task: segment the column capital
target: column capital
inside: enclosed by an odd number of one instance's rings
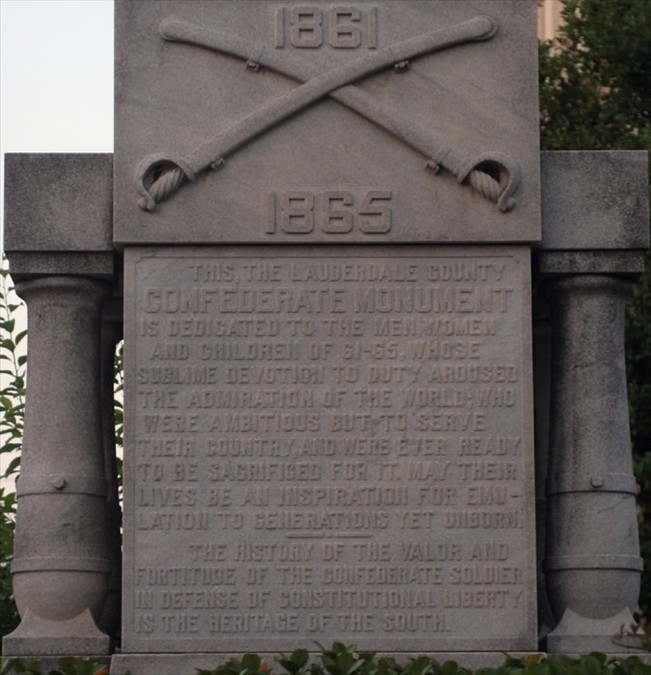
[[[94,305],[110,297],[113,285],[102,279],[88,278],[84,276],[66,275],[39,275],[17,280],[15,287],[17,295],[29,303],[32,299],[42,296],[50,296],[54,293],[66,296],[76,295],[79,302]]]
[[[542,191],[541,197],[542,219],[542,241],[539,249],[545,251],[643,251],[649,248],[648,155],[647,151],[548,151],[541,153]]]
[[[4,248],[7,254],[13,279],[17,281],[43,275],[66,275],[83,276],[114,280],[114,252],[112,242],[112,154],[6,154],[5,161],[6,184]]]
[[[644,253],[649,247],[648,160],[646,151],[554,151],[541,153],[542,183],[542,241],[536,253],[537,277],[542,280],[561,276],[592,274],[622,276],[634,279],[644,271]]]

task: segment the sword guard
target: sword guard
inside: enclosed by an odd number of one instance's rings
[[[185,162],[181,159],[172,159],[164,155],[150,155],[142,160],[137,167],[135,177],[136,187],[141,197],[138,202],[139,208],[152,213],[156,208],[157,204],[176,192],[186,180],[192,182],[196,179],[196,172]]]
[[[517,203],[514,197],[521,183],[521,170],[519,164],[509,156],[502,153],[488,153],[479,156],[467,164],[456,174],[459,183],[469,182],[481,194],[497,204],[500,211],[505,213],[513,209]]]
[[[256,43],[253,43],[253,47],[246,61],[246,68],[254,72],[258,72],[260,70],[263,53],[265,49],[264,45]]]

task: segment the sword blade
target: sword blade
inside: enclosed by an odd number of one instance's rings
[[[250,63],[258,64],[302,82],[310,80],[319,74],[318,68],[310,62],[295,57],[285,52],[269,49],[263,44],[245,40],[237,37],[178,20],[166,20],[161,24],[160,33],[167,40],[190,44],[241,58]],[[462,158],[455,157],[455,152],[439,137],[415,123],[398,109],[390,108],[354,85],[345,85],[330,92],[329,96],[340,103],[388,132],[406,144],[444,167],[453,173],[466,163]]]
[[[226,157],[242,145],[335,90],[400,62],[466,42],[489,38],[495,31],[495,24],[488,17],[475,17],[462,23],[402,41],[324,73],[297,78],[308,81],[289,92],[274,99],[214,136],[185,158],[186,163],[196,172],[203,170],[212,164],[216,159]],[[182,34],[192,33],[188,25],[181,22],[165,22],[161,28],[161,34],[168,39],[181,39]],[[201,46],[207,46],[204,42],[210,42],[211,32],[199,27],[194,27],[197,31],[194,38],[201,41]],[[225,52],[233,50],[237,45],[237,40],[227,35]],[[356,105],[369,108],[368,101],[358,101]],[[181,41],[192,41],[185,38]],[[174,33],[177,37],[171,38]]]
[[[451,148],[440,138],[416,124],[397,110],[386,106],[350,83],[397,63],[462,43],[489,39],[496,33],[496,25],[487,17],[479,16],[462,23],[396,43],[373,54],[322,74],[311,64],[258,43],[245,41],[235,36],[174,19],[164,20],[158,29],[165,40],[183,42],[246,59],[253,64],[261,64],[305,83],[290,92],[275,99],[215,136],[180,161],[166,160],[167,169],[155,181],[148,178],[159,161],[141,163],[137,173],[137,187],[143,198],[139,205],[147,210],[154,210],[156,203],[165,199],[178,190],[184,182],[207,168],[220,166],[225,156],[285,119],[327,95],[389,132],[406,144],[430,158],[428,165],[437,169],[442,166],[452,172],[461,183],[467,181],[485,197],[497,203],[502,211],[510,210],[514,204],[512,197],[519,182],[519,169],[514,161],[503,155],[482,158],[482,162],[489,162],[502,173],[500,182],[476,168],[476,164]]]
[[[479,169],[474,168],[480,161],[474,162],[462,153],[452,148],[438,135],[417,124],[398,109],[387,106],[354,85],[347,84],[329,92],[329,96],[386,131],[429,159],[428,166],[442,167],[455,175],[460,182],[468,181],[470,185],[488,199],[499,204],[501,210],[506,211],[513,207],[512,197],[519,181],[519,170],[514,161],[503,155],[495,155],[490,158],[482,157],[482,161],[489,161],[503,173],[506,180],[498,182],[490,175]],[[312,80],[319,75],[318,67],[307,61],[259,43],[187,22],[167,18],[160,24],[159,31],[164,39],[193,45],[241,58],[253,66],[260,65],[303,82]],[[495,26],[490,20],[484,21],[484,17],[477,17],[454,28],[456,36],[454,44],[490,39],[496,32]]]

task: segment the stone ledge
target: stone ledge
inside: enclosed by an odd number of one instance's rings
[[[541,153],[542,189],[542,249],[577,250],[615,249],[645,249],[649,247],[648,177],[648,156],[646,151],[549,151]]]
[[[140,675],[195,675],[197,669],[212,669],[234,657],[241,658],[243,653],[226,653],[164,654],[145,653],[141,654],[116,654],[112,657],[110,675],[123,675],[129,671],[136,672]],[[441,663],[452,660],[467,668],[474,670],[484,667],[499,667],[507,657],[520,658],[541,652],[428,652],[423,655],[435,658]],[[376,652],[376,657],[393,657],[401,663],[412,657],[419,656],[422,653],[394,653]],[[611,653],[607,656],[625,658],[638,655],[645,663],[651,664],[651,654],[646,652],[634,653],[618,653]],[[259,654],[267,663],[274,666],[278,655]],[[572,657],[578,658],[581,654],[567,654]]]
[[[31,251],[112,251],[112,201],[113,183],[112,174],[113,154],[58,154],[12,153],[5,156],[5,221],[4,248],[7,253]]]

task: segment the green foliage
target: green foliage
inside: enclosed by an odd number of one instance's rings
[[[3,440],[0,449],[3,461],[2,478],[9,478],[17,473],[19,464],[19,456],[14,457],[5,468],[4,462],[10,453],[20,452],[22,442],[24,413],[25,381],[26,356],[22,352],[21,344],[26,337],[27,330],[17,331],[15,316],[20,304],[13,302],[13,292],[9,283],[8,270],[4,262],[0,270],[0,373],[2,385],[0,389],[0,410],[2,414],[0,421],[0,434]]]
[[[541,138],[544,149],[651,149],[651,0],[566,0],[562,12],[564,23],[560,29],[558,39],[541,44],[540,81],[541,121]]]
[[[305,668],[307,667],[310,660],[309,652],[304,649],[297,649],[288,656],[282,653],[276,660],[290,675],[296,675],[306,672]]]
[[[108,666],[95,662],[89,659],[76,658],[70,657],[64,657],[59,660],[58,667],[52,670],[44,671],[41,662],[35,659],[25,661],[16,658],[8,659],[4,659],[0,661],[0,675],[24,675],[108,675]]]
[[[651,675],[651,666],[644,664],[639,657],[611,658],[596,652],[576,658],[560,655],[535,654],[518,658],[506,656],[503,663],[497,667],[482,667],[475,671],[470,670],[453,661],[440,662],[435,658],[424,655],[408,659],[403,665],[391,657],[377,657],[373,652],[358,652],[355,646],[336,642],[329,648],[319,645],[320,653],[312,656],[304,649],[297,649],[289,655],[282,654],[275,660],[282,668],[281,672],[295,675],[521,675]],[[234,658],[212,670],[197,670],[198,675],[252,675],[265,672],[276,672],[257,654],[247,654],[240,659]]]
[[[60,659],[58,668],[48,674],[51,675],[108,675],[108,666],[97,663],[89,659],[84,659],[69,657]]]
[[[241,659],[233,658],[215,669],[209,670],[198,669],[197,675],[252,675],[270,670],[261,657],[255,654],[245,654]]]
[[[13,552],[13,545],[16,504],[16,495],[12,492],[7,492],[4,488],[0,488],[0,608],[0,635],[5,635],[12,631],[18,624],[19,618],[12,593],[10,566]]]
[[[19,659],[13,658],[11,659],[0,659],[0,675],[13,675],[13,673],[31,675],[42,675],[41,661],[33,659],[26,661]]]
[[[283,670],[275,670],[260,656],[251,652],[239,658],[233,658],[211,670],[197,669],[197,675],[250,675],[279,672],[294,675],[529,675],[651,675],[651,666],[644,663],[638,656],[620,657],[609,657],[597,652],[574,658],[563,655],[552,655],[534,654],[522,657],[506,657],[499,667],[482,667],[473,671],[462,666],[455,661],[440,662],[435,658],[423,655],[409,659],[401,664],[392,657],[377,657],[373,652],[358,652],[355,646],[336,642],[329,648],[320,646],[321,654],[311,655],[306,649],[297,649],[289,655],[281,654],[276,660]],[[58,668],[45,672],[39,660],[0,659],[0,675],[108,675],[108,666],[87,659],[67,657],[59,660]]]
[[[367,653],[357,653],[354,646],[347,646],[338,642],[334,642],[331,648],[327,649],[319,644],[321,651],[321,660],[324,671],[333,675],[348,675],[354,673],[361,675],[365,675],[371,671],[373,654]]]
[[[11,286],[5,258],[0,268],[0,458],[2,469],[1,479],[10,479],[16,475],[19,467],[24,421],[26,355],[24,355],[26,330],[18,331],[16,327],[16,313],[20,305],[14,294]],[[16,493],[0,487],[0,608],[0,636],[10,632],[17,626],[19,618],[11,591],[10,564],[13,552],[13,541],[16,507]]]
[[[116,450],[118,450],[118,455],[116,458],[116,463],[119,494],[120,501],[122,498],[123,476],[123,461],[119,451],[123,448],[124,438],[124,410],[123,405],[124,377],[124,342],[121,340],[116,349],[114,359],[113,377],[114,391],[113,403],[114,423],[114,434]]]
[[[114,387],[114,413],[115,435],[115,442],[117,448],[123,448],[124,420],[124,414],[122,397],[124,388],[123,378],[124,372],[124,345],[121,341],[116,350],[114,361],[113,375]]]

